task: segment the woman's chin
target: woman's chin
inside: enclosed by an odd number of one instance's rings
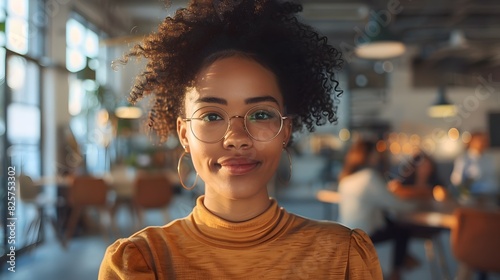
[[[265,194],[267,197],[267,186],[265,182],[260,183],[255,180],[255,178],[249,178],[245,181],[243,178],[239,178],[236,180],[232,180],[217,185],[217,187],[206,186],[206,192],[213,192],[217,193],[221,196],[233,200],[244,199],[248,199],[256,196]]]

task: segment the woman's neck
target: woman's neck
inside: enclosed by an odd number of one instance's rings
[[[231,198],[225,197],[218,193],[207,188],[206,189],[204,203],[205,207],[211,212],[222,219],[234,222],[240,222],[249,220],[261,214],[267,210],[271,203],[266,189],[252,196],[245,198]]]

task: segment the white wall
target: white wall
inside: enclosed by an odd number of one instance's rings
[[[390,77],[388,94],[389,98],[387,106],[387,110],[384,111],[383,118],[391,121],[394,127],[395,131],[414,133],[429,133],[435,128],[447,129],[455,127],[462,131],[469,130],[488,130],[487,115],[488,111],[500,111],[500,80],[495,84],[495,80],[489,81],[489,77],[477,77],[477,84],[475,88],[455,87],[451,87],[447,89],[447,95],[448,99],[459,107],[459,114],[455,117],[440,119],[436,119],[430,118],[427,114],[427,107],[434,102],[437,96],[437,88],[418,89],[412,87],[411,59],[407,56],[395,61],[394,66],[394,70]]]

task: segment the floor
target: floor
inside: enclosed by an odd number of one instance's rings
[[[46,231],[48,236],[45,242],[31,252],[17,258],[16,263],[16,272],[9,272],[4,264],[0,273],[0,279],[8,279],[15,280],[24,279],[28,280],[35,279],[65,279],[80,280],[96,279],[100,263],[105,249],[113,240],[106,240],[101,236],[86,236],[75,238],[71,241],[67,249],[63,249],[57,242],[51,229],[47,226]],[[327,211],[336,211],[326,208],[322,204],[309,197],[279,197],[279,203],[291,212],[315,219],[323,219]],[[425,257],[424,242],[420,240],[412,240],[410,247],[410,252],[421,261],[421,266],[414,270],[404,274],[404,279],[412,280],[431,279],[431,268]],[[194,203],[192,195],[185,194],[178,197],[168,209],[172,219],[183,217],[190,212]],[[390,267],[391,245],[387,243],[376,246],[383,270],[387,272]],[[121,208],[118,214],[118,220],[119,226],[122,231],[120,235],[124,237],[129,235],[134,231],[129,226],[129,212]],[[447,255],[447,263],[454,274],[457,266],[450,255],[450,249],[448,244],[449,234],[444,232],[440,237],[445,247]],[[146,225],[162,224],[164,216],[158,211],[151,211],[146,214]],[[489,279],[500,279],[499,275]]]

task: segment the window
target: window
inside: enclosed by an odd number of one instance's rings
[[[84,19],[77,14],[73,14],[66,24],[66,68],[71,72],[76,74],[70,76],[69,81],[69,96],[68,109],[72,117],[70,124],[72,131],[85,154],[86,168],[88,172],[95,174],[103,173],[107,167],[106,151],[108,142],[101,140],[109,138],[108,131],[102,128],[108,125],[98,126],[96,119],[98,112],[103,109],[102,90],[97,79],[98,76],[101,83],[105,82],[105,73],[96,76],[96,72],[103,71],[99,67],[99,60],[103,60],[99,48],[99,35],[104,36],[104,34],[97,32],[95,28]]]
[[[28,33],[29,35],[28,28],[29,24],[28,23],[28,0],[7,0],[7,12],[8,16],[6,22],[7,44],[7,48],[18,53],[23,54],[27,54],[28,50]]]
[[[40,109],[41,83],[41,67],[38,59],[44,54],[43,41],[46,16],[42,8],[46,1],[40,0],[0,0],[0,160],[0,166],[3,170],[7,170],[6,166],[15,166],[17,175],[23,173],[34,178],[41,176],[41,113]],[[19,238],[17,242],[17,249],[31,245],[22,233],[28,225],[21,221],[17,229]],[[18,212],[23,213],[23,222],[30,218],[26,216],[28,212],[23,212],[28,208],[19,200],[16,204]],[[3,229],[0,234],[0,240],[4,240],[0,247],[0,256],[6,253],[7,239],[2,237]],[[7,181],[2,179],[0,183],[0,189],[5,190]],[[6,209],[3,199],[0,203],[1,209]],[[7,218],[3,212],[2,219]],[[6,224],[4,219],[0,224]]]
[[[66,55],[66,66],[69,71],[74,72],[83,71],[87,66],[94,71],[96,70],[95,64],[99,54],[99,39],[97,34],[93,31],[85,26],[74,18],[70,18],[67,22],[66,27],[66,42],[67,46]]]
[[[40,0],[0,0],[0,45],[5,46],[12,51],[22,55],[29,55],[33,57],[40,57],[43,53],[43,37],[45,25],[47,19],[44,10],[44,1]]]

